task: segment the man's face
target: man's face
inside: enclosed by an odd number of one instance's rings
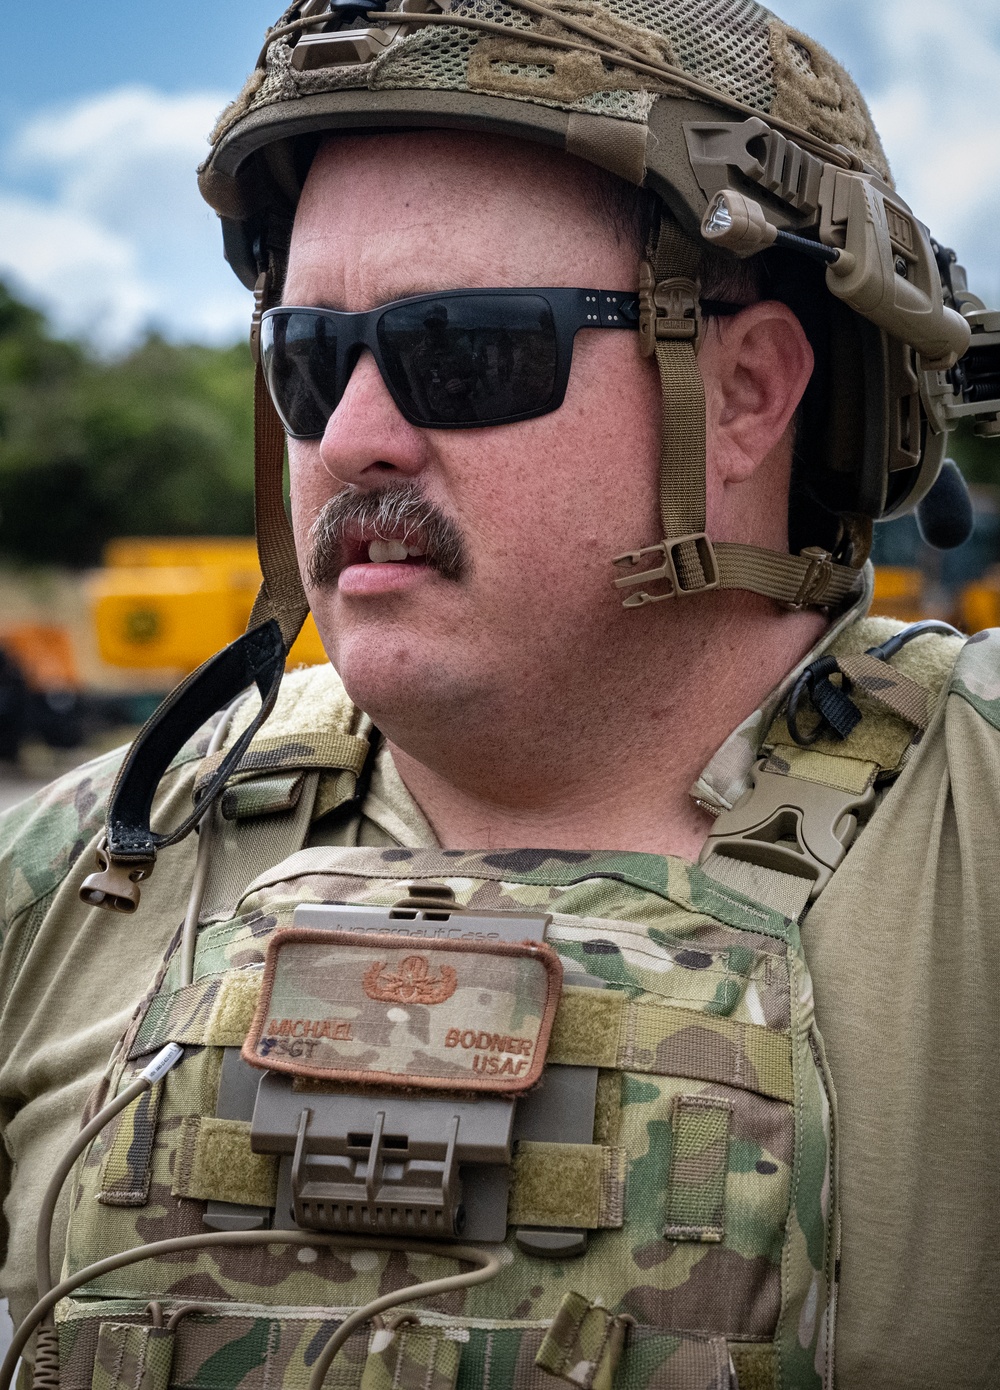
[[[657,539],[658,382],[653,364],[640,357],[636,333],[584,330],[577,334],[565,403],[554,413],[511,425],[462,430],[418,429],[400,415],[369,352],[363,354],[321,441],[290,441],[293,522],[311,603],[325,646],[352,696],[392,738],[403,735],[411,715],[486,718],[500,700],[506,708],[592,677],[613,653],[628,622],[612,580],[611,556]],[[595,210],[583,166],[534,146],[486,137],[423,134],[336,138],[322,149],[313,166],[296,217],[284,302],[360,311],[412,294],[461,288],[559,286],[628,290],[637,286],[637,254]],[[335,528],[334,545],[315,547],[333,497],[337,514],[354,517]],[[397,559],[403,544],[430,554]],[[390,504],[374,519],[371,493]]]

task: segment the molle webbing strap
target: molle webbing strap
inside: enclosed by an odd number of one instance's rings
[[[164,1083],[160,1080],[133,1100],[119,1116],[113,1138],[102,1162],[101,1187],[97,1197],[101,1204],[113,1206],[144,1206],[148,1199],[152,1170],[152,1160],[158,1114]]]
[[[625,1338],[613,1384],[619,1390],[672,1390],[731,1390],[730,1355],[739,1368],[741,1390],[777,1390],[779,1383],[772,1343],[732,1341],[728,1347],[724,1337],[677,1330],[667,1326],[636,1323],[624,1313],[616,1316],[580,1295],[567,1292],[550,1328],[465,1319],[410,1322],[401,1317],[377,1338],[370,1322],[352,1333],[327,1375],[326,1390],[361,1390],[361,1377],[369,1368],[380,1377],[373,1383],[380,1390],[392,1390],[392,1379],[381,1379],[389,1369],[410,1370],[392,1355],[379,1367],[371,1360],[391,1334],[438,1331],[458,1352],[463,1387],[516,1387],[520,1390],[558,1390],[567,1383],[579,1390],[608,1390],[608,1381],[599,1378],[602,1366],[613,1371],[618,1337],[607,1324],[616,1319]],[[113,1373],[118,1363],[117,1337],[135,1334],[154,1342],[171,1338],[177,1342],[171,1383],[196,1387],[229,1385],[233,1367],[244,1390],[304,1385],[302,1352],[326,1341],[332,1329],[331,1317],[312,1310],[231,1309],[222,1314],[194,1307],[172,1333],[140,1323],[109,1324],[81,1301],[74,1305],[61,1339],[63,1384],[76,1390],[88,1384],[100,1328],[104,1354],[100,1359]],[[136,1390],[135,1366],[143,1363],[140,1355],[122,1358],[122,1379],[94,1380],[97,1390]],[[398,1390],[428,1390],[426,1360],[421,1381],[400,1380]],[[140,1376],[137,1390],[166,1390],[162,1370],[153,1382]],[[603,1332],[609,1332],[609,1355],[599,1355]],[[216,1357],[212,1379],[198,1373]],[[104,1342],[104,1326],[116,1329]],[[433,1364],[443,1370],[440,1350]],[[429,1390],[439,1390],[432,1376]]]
[[[615,1316],[603,1305],[593,1303],[580,1294],[570,1291],[565,1295],[536,1355],[535,1364],[550,1375],[564,1380],[584,1390],[612,1390],[632,1319],[626,1315]]]
[[[675,1005],[645,1000],[630,1000],[616,991],[567,986],[563,989],[554,1022],[547,1057],[549,1063],[665,1075],[677,1075],[751,1090],[786,1102],[794,1098],[791,1045],[788,1033]],[[153,1000],[130,1051],[130,1059],[144,1057],[171,1041],[188,1045],[241,1046],[251,1023],[259,995],[261,977],[258,971],[239,971],[225,976],[211,975]]]
[[[277,773],[281,771],[332,770],[350,771],[359,777],[371,746],[366,738],[331,730],[303,730],[302,736],[295,740],[287,736],[255,739],[242,758],[234,772],[240,775],[255,772]],[[223,750],[205,759],[199,769],[195,787],[195,797],[199,795],[201,788],[209,782],[226,755]]]
[[[103,1322],[100,1327],[91,1383],[92,1390],[168,1390],[172,1371],[176,1333],[169,1328],[130,1323]]]
[[[453,1390],[457,1381],[463,1345],[447,1327],[413,1324],[402,1318],[395,1325],[375,1327],[362,1373],[359,1390]],[[332,1376],[326,1382],[331,1386]]]
[[[669,1240],[705,1243],[720,1243],[725,1235],[725,1193],[729,1162],[729,1145],[733,1105],[728,1099],[707,1095],[696,1094],[678,1097],[674,1108],[670,1165],[666,1194],[666,1219],[662,1234]]]

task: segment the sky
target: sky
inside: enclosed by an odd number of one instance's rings
[[[48,0],[42,30],[32,5],[8,6],[4,26],[7,54],[25,53],[29,61],[6,63],[0,94],[0,274],[18,292],[44,309],[61,332],[87,339],[105,353],[125,350],[151,328],[177,341],[230,342],[246,332],[251,299],[223,262],[218,221],[198,196],[193,172],[207,150],[206,134],[255,61],[265,27],[281,12],[281,0],[88,0]],[[970,273],[970,287],[992,306],[1000,308],[1000,3],[986,0],[778,0],[774,7],[784,19],[816,38],[846,63],[868,97],[902,193],[939,240],[956,248]]]

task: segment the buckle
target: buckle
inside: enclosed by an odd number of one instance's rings
[[[662,556],[662,563],[650,569],[615,579],[615,587],[624,588],[642,583],[667,580],[671,587],[667,592],[655,595],[642,591],[623,600],[623,607],[632,608],[677,597],[719,589],[721,581],[717,557],[711,541],[703,531],[663,541],[655,545],[615,557],[613,563],[637,565],[644,556],[656,554]],[[679,563],[679,548],[689,543],[694,545],[701,572],[701,583],[685,582]]]
[[[305,1230],[454,1239],[472,1229],[475,1239],[500,1240],[505,1238],[513,1142],[514,1101],[506,1099],[418,1099],[375,1092],[366,1094],[310,1095],[294,1092],[292,1079],[268,1074],[260,1082],[251,1129],[253,1152],[292,1156],[280,1165],[278,1212]]]
[[[106,836],[102,836],[96,848],[98,871],[88,875],[81,886],[79,894],[81,900],[88,905],[105,908],[125,914],[131,914],[137,909],[140,899],[139,883],[150,875],[155,862],[154,858],[139,858],[123,862],[117,858],[113,860],[108,849]]]
[[[831,554],[820,547],[813,546],[801,550],[800,556],[809,560],[809,564],[795,597],[786,606],[795,612],[820,602],[826,593],[833,578],[833,562]]]
[[[654,268],[645,260],[640,267],[639,286],[639,336],[640,350],[644,356],[653,356],[657,340],[689,341],[697,348],[700,341],[701,313],[698,284],[688,277],[674,277],[656,282]]]
[[[862,794],[764,770],[764,759],[755,765],[751,788],[732,809],[719,815],[698,860],[702,863],[713,853],[813,881],[809,897],[813,899],[819,895],[843,860],[855,836],[860,815],[874,807],[875,792],[871,787]]]
[[[255,283],[253,294],[254,305],[251,322],[250,337],[250,347],[252,359],[256,367],[260,365],[260,343],[263,314],[266,308],[270,290],[269,273],[265,271],[259,274]]]

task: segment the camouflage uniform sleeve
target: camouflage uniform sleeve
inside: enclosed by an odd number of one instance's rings
[[[120,748],[87,763],[0,816],[0,1203],[4,1204],[0,1225],[1,1293],[8,1292],[15,1247],[25,1242],[14,1232],[26,1201],[19,1194],[31,1166],[39,1170],[64,1141],[79,1123],[82,1090],[95,1066],[100,1070],[114,1040],[115,1012],[136,1002],[119,998],[108,972],[105,947],[114,943],[123,921],[85,906],[78,899],[79,880],[92,869],[95,842],[103,828],[108,799],[125,750]],[[189,807],[195,760],[203,756],[211,731],[207,725],[178,755],[161,784],[156,805],[170,824],[179,808]],[[127,920],[137,976],[151,975],[157,959],[145,960],[147,946],[158,959],[161,931]],[[154,914],[171,875],[160,874],[161,881],[149,896],[147,918]],[[169,902],[170,931],[176,926],[176,905]]]
[[[3,1036],[3,1011],[22,962],[54,891],[98,829],[123,750],[117,750],[56,781],[0,817],[0,1040]],[[11,1182],[11,1165],[6,1145],[0,1147],[0,1202],[6,1198]],[[0,1133],[4,1135],[16,1109],[13,1102],[0,1095]],[[0,1257],[5,1256],[7,1245],[7,1223],[0,1215]]]
[[[89,841],[99,831],[106,809],[107,799],[125,750],[119,749],[93,761],[55,781],[34,796],[0,816],[0,953],[3,969],[0,973],[0,1004],[11,986],[15,972],[6,951],[12,931],[21,918],[50,894],[70,870]]]
[[[982,718],[994,728],[1000,730],[1000,629],[988,629],[975,634],[970,638],[961,651],[952,676],[950,693],[959,696],[972,706]]]
[[[837,1090],[843,1259],[836,1330],[837,1385],[869,1386],[873,1367],[887,1367],[892,1385],[971,1386],[983,1383],[983,1367],[1000,1365],[1000,1339],[996,1315],[1000,1208],[982,1195],[997,1190],[996,1134],[1000,1131],[1000,1076],[996,1064],[996,1002],[1000,994],[1000,897],[997,893],[997,826],[1000,822],[1000,630],[975,634],[962,649],[950,677],[949,693],[882,806],[853,846],[845,865],[807,917],[802,934],[815,989],[816,1013]]]

